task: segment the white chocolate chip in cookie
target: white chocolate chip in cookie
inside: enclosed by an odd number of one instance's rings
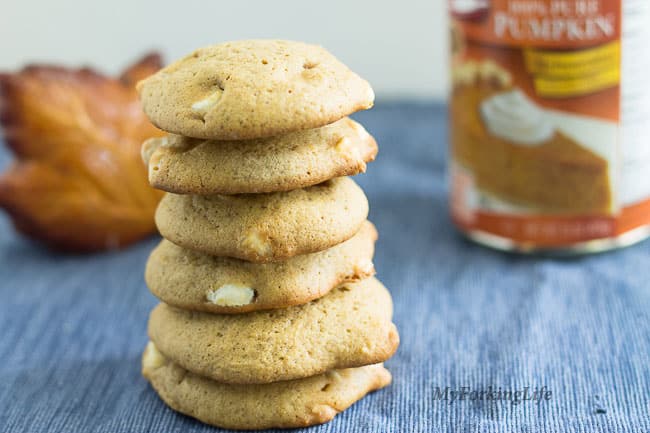
[[[167,360],[163,354],[159,352],[157,348],[153,342],[149,341],[146,346],[142,361],[143,363],[143,368],[153,370],[165,365]]]
[[[174,149],[181,149],[185,148],[189,146],[193,139],[188,138],[184,138],[176,135],[173,135],[165,137],[160,143],[160,147]]]
[[[366,259],[362,259],[356,264],[355,269],[355,271],[360,275],[373,275],[375,271],[374,266],[371,260]]]
[[[223,91],[221,88],[217,88],[217,90],[205,98],[195,102],[191,107],[193,112],[201,117],[203,117],[218,103],[221,98]]]
[[[315,404],[310,410],[311,414],[317,419],[330,419],[334,417],[338,412],[332,405],[324,404]],[[325,385],[323,391],[329,389],[329,385]]]
[[[335,148],[339,153],[343,155],[347,158],[355,161],[359,161],[363,163],[363,159],[360,153],[358,148],[354,146],[351,140],[347,137],[341,137],[336,143]]]
[[[147,139],[142,145],[141,148],[141,155],[143,162],[148,166],[152,155],[159,147],[164,146],[165,142],[167,141],[167,137],[156,137]]]
[[[242,243],[244,247],[251,250],[261,257],[265,257],[269,256],[272,252],[272,248],[267,238],[257,231],[254,230],[248,233],[248,234]]]
[[[225,284],[215,290],[210,290],[206,296],[208,301],[218,306],[229,307],[244,306],[252,303],[255,297],[255,292],[252,288],[234,284]]]

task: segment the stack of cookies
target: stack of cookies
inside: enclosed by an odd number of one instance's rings
[[[263,40],[234,42],[200,49],[139,83],[138,87],[144,110],[154,124],[171,134],[146,141],[142,148],[152,186],[168,192],[157,209],[156,223],[164,239],[152,253],[146,267],[146,281],[152,293],[162,301],[151,313],[148,328],[150,341],[143,356],[143,373],[164,401],[174,409],[216,426],[238,429],[306,426],[326,422],[369,392],[390,384],[391,375],[382,365],[396,350],[400,339],[392,319],[392,301],[389,293],[375,277],[372,259],[377,232],[367,219],[368,203],[363,191],[348,176],[363,172],[378,150],[375,141],[361,126],[346,115],[372,106],[374,96],[369,84],[320,47],[295,42]]]

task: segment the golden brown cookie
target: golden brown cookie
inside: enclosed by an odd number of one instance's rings
[[[323,297],[306,304],[282,309],[234,315],[214,314],[181,310],[161,303],[151,313],[148,328],[149,337],[164,355],[187,370],[220,382],[244,384],[266,383],[303,378],[335,369],[355,367],[382,362],[391,357],[399,345],[399,335],[392,321],[392,300],[386,288],[374,277],[357,283],[344,285],[331,291]]]
[[[275,40],[248,40],[224,43],[199,49],[139,83],[137,87],[145,113],[155,125],[164,130],[189,137],[222,140],[237,140],[275,136],[295,131],[320,127],[342,118],[358,110],[373,106],[374,94],[369,84],[321,47],[298,42]]]
[[[179,308],[217,313],[239,313],[285,307],[303,304],[320,297],[341,284],[368,278],[374,274],[372,259],[377,232],[372,223],[366,222],[354,237],[329,249],[315,253],[297,256],[282,262],[263,264],[257,264],[233,258],[212,256],[179,247],[165,240],[153,251],[147,263],[145,279],[152,293],[164,302]]]
[[[147,140],[143,145],[143,157],[148,164],[149,180],[153,187],[167,191],[182,194],[225,194],[258,193],[293,190],[317,184],[332,178],[357,174],[365,171],[367,162],[374,160],[377,152],[376,142],[361,125],[348,118],[344,118],[330,125],[270,138],[242,141],[216,141],[196,139],[175,135]]]
[[[142,373],[159,395],[172,409],[214,426],[232,429],[258,429],[304,427],[327,422],[367,394],[390,384],[392,375],[380,364],[350,369],[335,370],[304,379],[259,385],[236,385],[220,383],[189,372],[166,358],[150,342],[144,352],[142,362]]]
[[[368,202],[363,192],[350,178],[340,177],[311,187],[284,192],[257,194],[197,196],[166,194],[158,206],[155,217],[157,226],[162,236],[180,246],[218,256],[227,256],[260,263],[284,260],[296,255],[312,253],[332,247],[352,237],[360,228],[368,215]]]

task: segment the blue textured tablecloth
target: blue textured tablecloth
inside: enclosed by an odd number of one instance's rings
[[[542,259],[501,254],[466,242],[454,231],[447,214],[445,168],[446,140],[444,107],[431,105],[379,104],[375,109],[357,116],[380,142],[380,155],[366,175],[356,177],[371,201],[371,218],[381,232],[375,261],[379,278],[392,290],[402,343],[395,357],[386,364],[394,375],[393,385],[362,400],[329,424],[309,430],[315,432],[650,432],[650,241],[613,253],[568,260]],[[140,375],[140,355],[146,341],[145,328],[148,312],[157,302],[144,286],[143,270],[148,253],[158,241],[154,238],[120,252],[83,256],[55,255],[15,235],[6,218],[0,217],[0,432],[207,432],[216,430],[168,409]],[[513,391],[544,386],[552,393],[549,400],[520,402],[492,400],[487,391]],[[467,389],[466,400],[438,400],[447,387],[452,392]],[[476,400],[471,392],[484,392],[484,400]]]

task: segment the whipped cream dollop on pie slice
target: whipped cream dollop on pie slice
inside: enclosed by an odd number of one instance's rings
[[[480,108],[484,122],[489,132],[495,136],[522,145],[539,145],[552,138],[555,131],[555,127],[544,109],[534,103],[520,89],[516,88],[511,90],[495,94],[482,102]]]

